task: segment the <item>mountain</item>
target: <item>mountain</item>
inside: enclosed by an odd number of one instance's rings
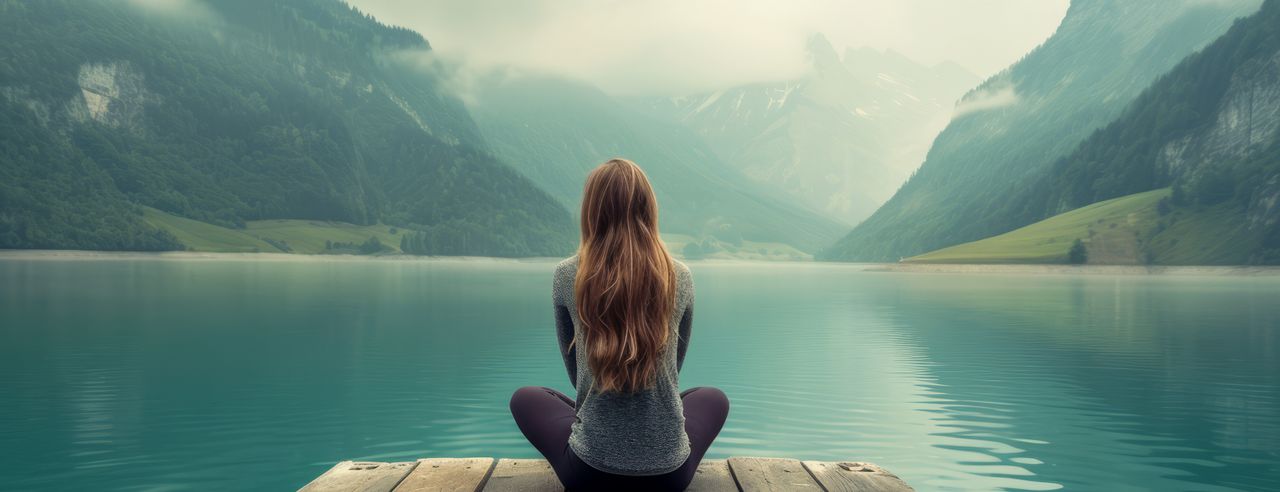
[[[1163,263],[1280,263],[1280,2],[1269,0],[1253,15],[1237,22],[1227,33],[1171,70],[1135,99],[1118,119],[1092,135],[1035,183],[1008,198],[1015,209],[1034,220],[1102,200],[1167,187],[1175,189],[1161,219],[1151,224],[1155,231],[1147,242],[1150,262]]]
[[[662,231],[694,237],[706,249],[741,248],[745,240],[756,244],[756,248],[778,249],[771,244],[785,244],[810,253],[837,239],[843,228],[840,224],[802,206],[795,205],[790,198],[767,186],[747,180],[740,172],[724,163],[696,134],[681,126],[662,121],[590,86],[558,78],[525,74],[495,76],[478,84],[470,108],[485,138],[491,143],[496,153],[573,210],[579,205],[586,173],[611,157],[626,157],[640,164],[652,181],[660,202]],[[713,251],[699,251],[700,256]]]
[[[889,201],[845,237],[819,256],[828,260],[889,261],[1002,233],[1033,222],[1037,219],[1009,206],[1009,198],[1034,183],[1097,129],[1116,119],[1139,93],[1178,62],[1225,32],[1234,18],[1254,12],[1260,3],[1255,0],[1136,2],[1117,0],[1074,0],[1054,36],[1010,67],[963,97],[950,124],[934,142],[923,165]]]
[[[863,48],[846,50],[842,59],[825,37],[816,34],[809,41],[810,69],[801,78],[775,83],[762,83],[715,92],[646,102],[651,110],[686,126],[705,139],[718,156],[757,182],[786,191],[795,200],[850,225],[860,223],[888,198],[923,160],[929,144],[948,121],[955,101],[979,82],[977,77],[951,62],[927,68],[895,52]]]
[[[337,0],[242,0],[150,2],[107,0],[0,1],[0,189],[0,248],[52,248],[152,250],[189,247],[145,217],[147,209],[227,228],[244,229],[248,222],[270,219],[305,219],[366,225],[387,224],[415,231],[420,249],[431,253],[515,256],[564,254],[572,249],[575,231],[568,212],[549,195],[494,156],[462,102],[445,92],[436,77],[404,61],[406,54],[428,52],[431,46],[418,33],[381,24]]]

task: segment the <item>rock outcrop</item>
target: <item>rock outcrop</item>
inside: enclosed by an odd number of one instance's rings
[[[126,61],[110,61],[112,62],[85,63],[80,66],[77,79],[81,92],[67,104],[67,111],[72,120],[79,122],[95,121],[113,127],[139,131],[143,127],[141,123],[145,107],[148,103],[158,102],[158,97],[148,91],[145,86],[143,74]]]

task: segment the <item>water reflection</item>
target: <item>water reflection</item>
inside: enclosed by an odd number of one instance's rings
[[[1076,488],[1116,487],[1165,490],[1270,489],[1277,485],[1276,427],[1278,380],[1275,331],[1280,324],[1273,303],[1276,280],[1252,278],[1064,277],[1006,277],[955,288],[954,279],[918,276],[895,283],[894,306],[900,308],[904,327],[918,333],[944,393],[954,400],[999,403],[1007,412],[1006,424],[997,431],[952,412],[957,434],[1022,448],[1032,461],[1016,461],[1040,480]],[[1225,442],[1222,437],[1242,432],[1253,441]],[[990,453],[1003,466],[1013,454]]]
[[[723,387],[734,401],[730,419],[710,456],[757,455],[879,462],[922,490],[1074,489],[1261,490],[1280,488],[1280,311],[1277,278],[1004,276],[876,273],[853,266],[698,263],[695,332],[682,383]],[[0,457],[7,463],[0,480],[17,488],[294,488],[339,459],[397,460],[458,455],[535,456],[506,414],[507,397],[517,385],[540,384],[571,391],[556,351],[550,320],[550,262],[432,261],[0,261]]]

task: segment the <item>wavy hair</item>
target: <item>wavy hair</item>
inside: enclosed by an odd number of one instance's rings
[[[579,262],[575,280],[576,309],[584,334],[588,364],[595,378],[595,389],[601,392],[633,392],[653,386],[660,359],[671,335],[669,321],[675,304],[676,273],[673,261],[659,235],[656,197],[644,172],[633,161],[617,158],[598,166],[587,176],[581,208],[581,242],[578,250]]]

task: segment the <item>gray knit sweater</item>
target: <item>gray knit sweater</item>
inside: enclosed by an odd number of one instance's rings
[[[579,257],[573,256],[558,264],[555,271],[553,299],[559,344],[569,376],[577,391],[575,421],[572,425],[569,446],[582,461],[601,471],[623,475],[656,475],[672,471],[682,466],[690,451],[688,438],[684,430],[683,410],[678,388],[678,374],[687,349],[691,327],[694,292],[691,274],[687,266],[677,261],[677,297],[670,321],[672,336],[660,362],[654,387],[633,393],[601,393],[592,389],[594,379],[584,352],[576,349],[585,345],[577,313],[574,288]]]

